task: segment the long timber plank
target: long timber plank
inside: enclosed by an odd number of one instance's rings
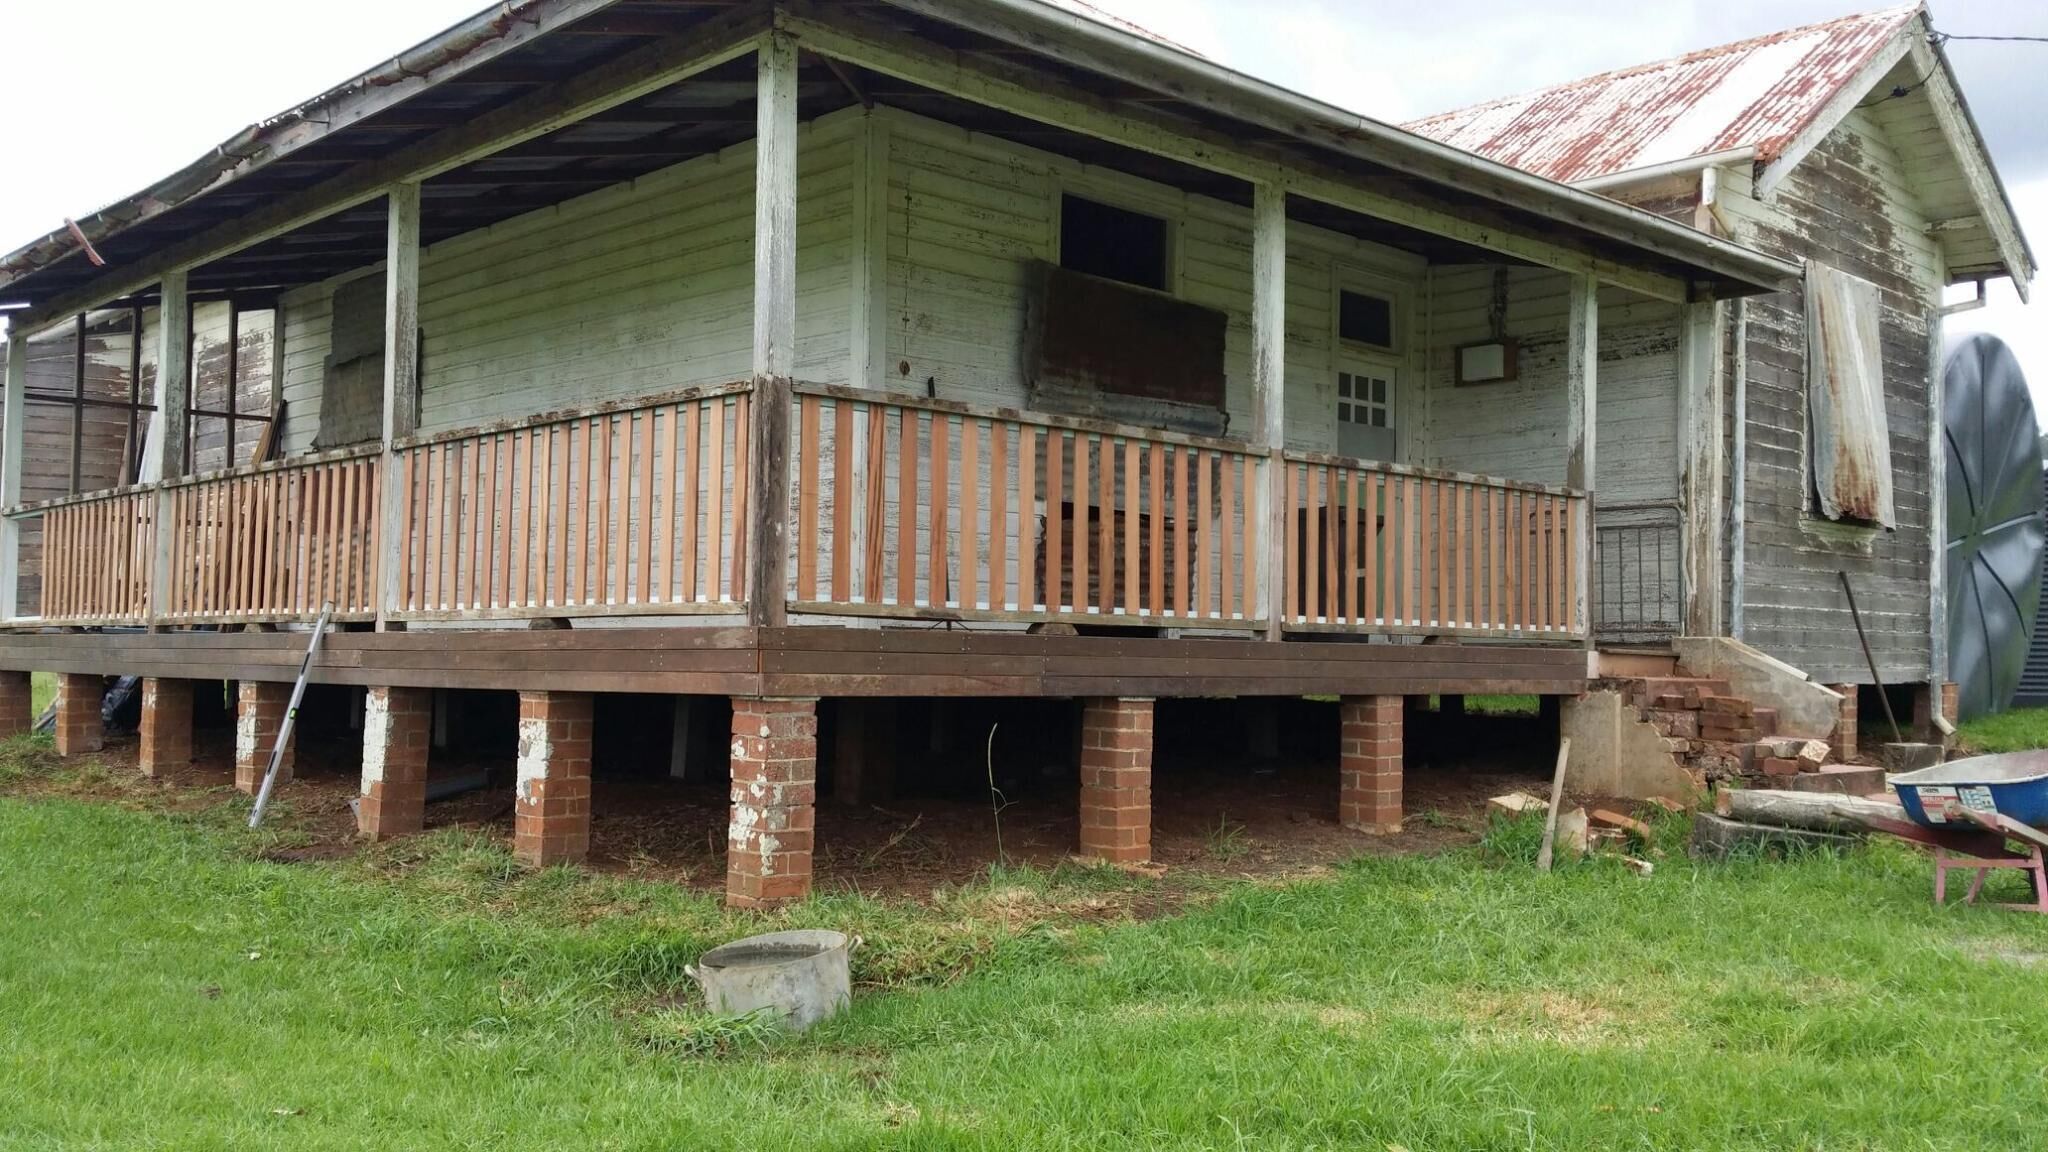
[[[1587,675],[1584,649],[1502,644],[1378,644],[1030,635],[1018,632],[814,627],[598,627],[594,628],[343,632],[330,635],[311,677],[319,683],[485,689],[574,687],[590,691],[785,696],[1061,697],[1120,694],[1164,697],[1517,692],[1555,695],[1583,690]],[[290,680],[296,674],[308,636],[299,632],[23,632],[0,632],[0,668],[200,679]]]

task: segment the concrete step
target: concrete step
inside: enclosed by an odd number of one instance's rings
[[[1722,858],[1732,855],[1762,854],[1780,856],[1789,851],[1819,849],[1840,850],[1856,845],[1861,837],[1792,829],[1734,821],[1707,812],[1695,812],[1690,852],[1695,857]]]
[[[1664,697],[1677,697],[1689,702],[1708,696],[1726,696],[1730,690],[1727,680],[1672,676],[1634,678],[1628,681],[1626,687],[1632,699],[1641,701],[1644,706],[1655,703]]]
[[[1602,678],[1668,677],[1677,673],[1677,658],[1673,653],[1633,650],[1603,650],[1597,653],[1596,674]]]
[[[1822,767],[1818,772],[1800,773],[1787,779],[1784,785],[1795,791],[1859,796],[1886,791],[1886,774],[1882,768],[1856,765],[1829,764]]]

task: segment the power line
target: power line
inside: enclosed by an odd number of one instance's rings
[[[1928,38],[1930,43],[1937,48],[1950,41],[2048,43],[2048,36],[2016,35],[1979,35],[1955,34],[1939,31],[1930,31]],[[1909,84],[1896,85],[1884,94],[1857,105],[1858,109],[1868,108],[1891,100],[1903,98],[1925,86],[1932,75],[1922,77]]]
[[[1933,32],[1930,38],[1937,44],[1949,41],[2029,42],[2034,43],[2048,43],[2048,36],[2014,35],[1975,35],[1953,34],[1942,32]]]

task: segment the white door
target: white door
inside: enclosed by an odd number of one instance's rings
[[[1342,455],[1367,460],[1393,462],[1396,458],[1396,430],[1394,405],[1396,374],[1392,365],[1363,357],[1345,357],[1339,362],[1337,397],[1338,452]]]

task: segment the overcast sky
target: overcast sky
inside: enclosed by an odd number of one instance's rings
[[[0,170],[0,251],[8,251],[172,172],[254,120],[286,109],[472,14],[480,0],[181,0],[13,0],[0,15],[0,44],[9,47],[0,76],[0,137],[8,146]],[[1390,122],[1879,5],[1851,0],[1362,0],[1093,0],[1096,4],[1241,70]],[[2048,129],[2040,110],[2048,44],[1952,42],[1947,49],[2036,250],[2048,251]],[[2000,284],[1991,308],[1953,318],[1950,324],[1994,330],[2021,350],[2040,407],[2048,407],[2048,340],[2039,309],[2022,309],[2008,286]],[[1937,0],[1935,27],[1953,34],[2048,35],[2048,3],[2041,0]]]

